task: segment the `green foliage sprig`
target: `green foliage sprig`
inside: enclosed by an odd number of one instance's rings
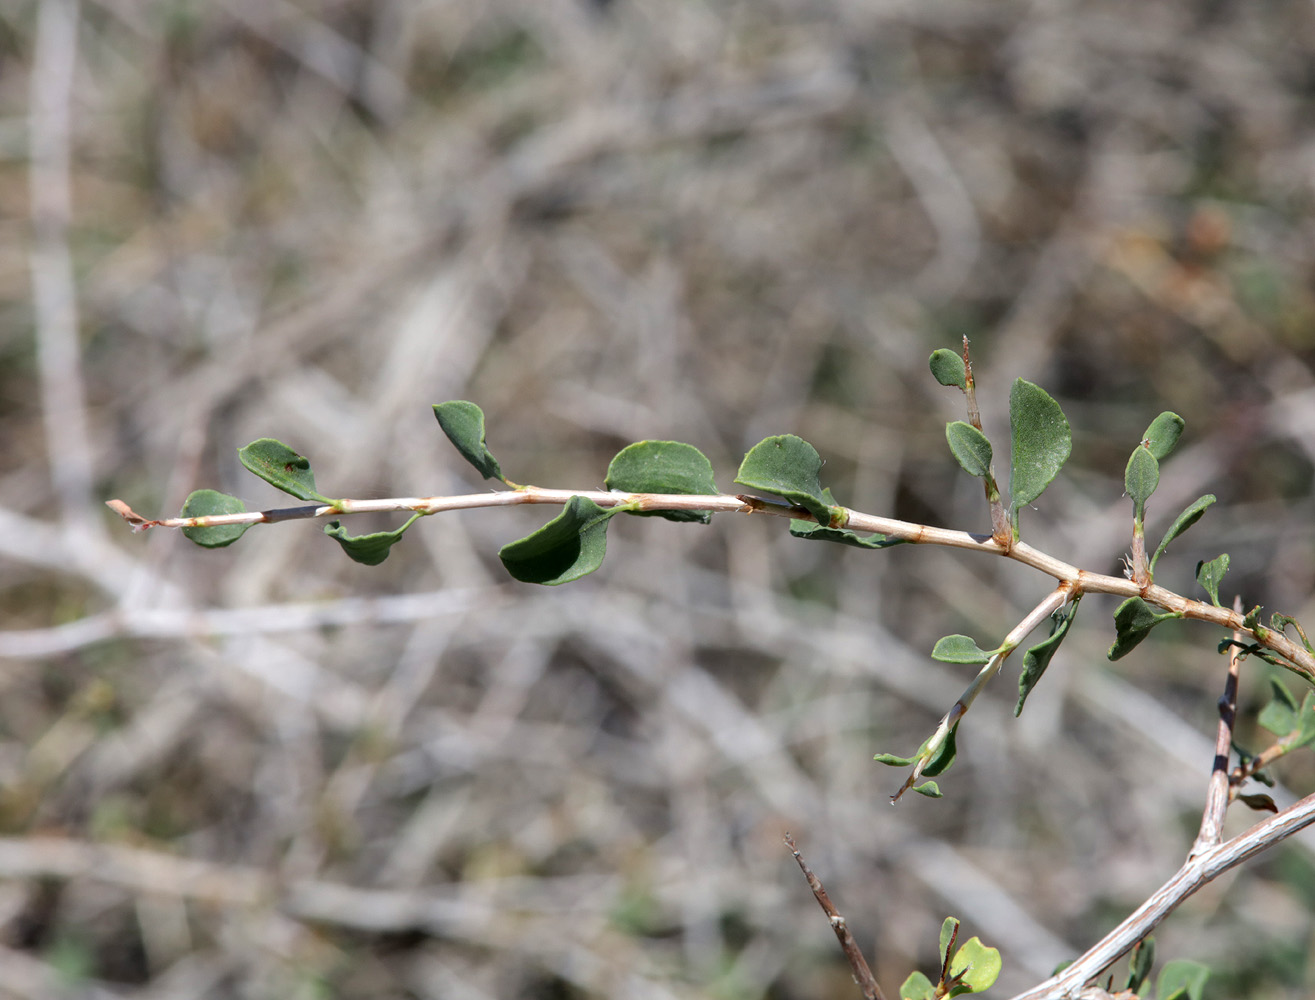
[[[1206,494],[1180,512],[1149,558],[1145,539],[1146,505],[1159,485],[1160,467],[1183,434],[1183,419],[1169,410],[1156,416],[1130,454],[1123,487],[1133,506],[1129,556],[1123,578],[1083,570],[1030,546],[1022,539],[1020,515],[1055,479],[1072,452],[1071,429],[1058,403],[1039,386],[1019,378],[1009,393],[1010,469],[1007,499],[995,478],[995,451],[982,426],[966,339],[962,354],[940,349],[929,358],[933,378],[964,393],[968,419],[949,422],[945,431],[950,453],[964,470],[982,482],[992,529],[988,536],[863,513],[841,505],[821,482],[822,458],[812,445],[791,433],[766,438],[747,451],[734,479],[747,493],[719,493],[710,461],[693,444],[643,440],[621,450],[609,463],[602,491],[548,489],[511,482],[487,446],[484,414],[475,403],[457,400],[433,405],[436,422],[460,454],[483,476],[506,487],[486,493],[373,500],[332,499],[319,492],[309,459],[280,441],[263,437],[238,451],[243,467],[306,505],[250,512],[238,497],[203,488],[190,494],[177,518],[146,519],[117,499],[107,503],[138,531],[171,526],[202,547],[221,548],[236,543],[253,525],[305,518],[333,518],[324,529],[353,561],[380,565],[415,522],[438,512],[479,507],[553,503],[563,509],[540,528],[503,546],[498,555],[512,578],[527,583],[558,586],[597,571],[605,557],[608,526],[620,514],[706,524],[715,513],[734,512],[786,517],[793,536],[877,550],[902,543],[943,545],[1011,558],[1054,578],[1054,585],[996,646],[984,648],[968,635],[945,635],[930,652],[939,661],[980,667],[962,694],[912,756],[878,753],[876,761],[909,770],[893,801],[910,789],[935,799],[943,794],[935,781],[955,763],[959,724],[983,689],[1037,628],[1049,621],[1049,635],[1024,650],[1015,715],[1019,714],[1070,630],[1082,597],[1091,592],[1124,597],[1115,614],[1110,660],[1127,655],[1162,621],[1195,618],[1230,630],[1219,649],[1230,654],[1229,705],[1235,705],[1237,663],[1252,655],[1315,683],[1315,652],[1298,622],[1277,613],[1263,626],[1258,607],[1247,614],[1222,606],[1219,589],[1230,562],[1227,554],[1197,565],[1195,579],[1210,600],[1192,599],[1155,583],[1155,569],[1171,543],[1200,519],[1217,498]],[[1245,781],[1268,781],[1264,768],[1280,757],[1315,742],[1315,690],[1300,701],[1275,679],[1272,699],[1258,720],[1277,740],[1257,755],[1238,748],[1239,764],[1230,772],[1216,771],[1200,834],[1187,863],[1154,898],[1073,965],[1015,1000],[1069,996],[1142,941],[1165,913],[1210,878],[1315,820],[1315,795],[1281,812],[1267,795],[1241,792]],[[986,990],[999,974],[1000,954],[974,938],[956,949],[958,922],[951,917],[942,928],[940,981],[915,973],[902,985],[901,1000],[954,996]],[[1159,977],[1157,1000],[1200,999],[1204,978],[1197,966],[1170,963]],[[1276,814],[1230,842],[1221,841],[1222,811],[1233,800]],[[384,510],[411,514],[397,529],[352,536],[340,518]],[[831,907],[827,911],[867,996],[881,997],[868,971]],[[1148,980],[1149,948],[1134,954],[1128,993]],[[1221,723],[1221,754],[1226,764],[1232,744],[1232,708]],[[825,909],[831,906],[819,883],[813,887]],[[817,880],[794,852],[812,885]]]

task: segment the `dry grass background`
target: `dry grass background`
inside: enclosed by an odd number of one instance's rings
[[[951,912],[1005,953],[998,997],[1036,981],[1095,939],[1175,868],[1191,840],[1205,785],[1222,666],[1209,628],[1170,625],[1125,661],[1106,663],[1111,605],[1094,596],[1021,721],[1011,720],[1016,663],[965,721],[945,800],[886,803],[900,777],[870,757],[914,749],[968,677],[926,656],[937,635],[964,631],[990,646],[1044,593],[1045,582],[1011,564],[936,550],[863,552],[790,540],[778,521],[723,516],[706,528],[639,519],[616,525],[604,569],[573,587],[537,589],[509,582],[492,553],[545,519],[537,509],[443,515],[418,525],[381,568],[354,565],[310,523],[257,528],[231,549],[205,553],[167,531],[134,537],[100,503],[120,496],[145,514],[175,512],[190,489],[210,485],[266,507],[282,501],[237,465],[234,448],[269,434],[307,453],[331,496],[415,495],[481,488],[435,427],[429,403],[467,397],[486,409],[492,448],[515,481],[597,488],[611,453],[644,437],[690,440],[711,456],[725,490],[744,450],[767,433],[796,432],[817,445],[839,501],[862,510],[978,530],[987,525],[979,488],[953,467],[941,430],[962,404],[926,373],[929,350],[972,336],[987,430],[1004,443],[1007,384],[1020,374],[1052,390],[1075,426],[1068,470],[1023,520],[1028,539],[1078,565],[1112,572],[1129,532],[1120,476],[1130,446],[1159,409],[1183,413],[1189,431],[1153,502],[1151,535],[1201,492],[1222,500],[1162,564],[1160,580],[1190,592],[1195,560],[1231,552],[1228,592],[1315,621],[1315,375],[1315,13],[1309,3],[950,0],[306,2],[283,0],[43,0],[0,7],[0,978],[0,997],[816,998],[856,996],[831,934],[780,840],[792,830],[892,991],[912,966],[931,967],[939,919]],[[1315,872],[1309,838],[1232,874],[1194,899],[1161,930],[1161,955],[1210,960],[1216,997],[1305,997],[1314,990]],[[1315,770],[1297,765],[1281,777],[1309,791]],[[1266,688],[1255,666],[1244,685],[1252,709]]]

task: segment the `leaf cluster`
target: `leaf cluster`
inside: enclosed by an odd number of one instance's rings
[[[900,1000],[934,1000],[983,992],[992,986],[1003,968],[999,950],[986,946],[975,936],[960,946],[956,946],[960,923],[955,917],[948,917],[942,924],[939,949],[941,963],[938,982],[934,983],[922,972],[914,971],[902,984],[899,992]]]

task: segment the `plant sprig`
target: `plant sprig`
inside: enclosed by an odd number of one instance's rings
[[[1171,542],[1199,521],[1216,497],[1206,494],[1181,512],[1148,558],[1144,532],[1146,503],[1159,484],[1159,464],[1172,451],[1183,430],[1182,418],[1168,410],[1156,417],[1130,455],[1123,485],[1134,507],[1130,549],[1125,577],[1083,571],[1022,541],[1019,516],[1053,481],[1072,451],[1070,425],[1056,401],[1036,384],[1018,378],[1009,393],[1011,451],[1008,503],[994,476],[994,449],[982,428],[966,339],[962,354],[937,350],[929,360],[936,381],[963,390],[969,419],[946,425],[947,445],[960,467],[983,482],[991,521],[991,534],[971,533],[868,514],[839,504],[821,480],[823,461],[813,445],[790,433],[766,438],[746,453],[734,481],[752,492],[731,494],[718,491],[712,465],[695,446],[673,441],[641,441],[623,448],[610,462],[602,490],[548,489],[511,482],[487,446],[484,413],[471,401],[450,401],[433,406],[438,423],[457,450],[483,476],[507,487],[477,494],[362,500],[330,498],[319,492],[308,458],[278,440],[263,437],[238,451],[246,469],[304,503],[294,507],[249,512],[240,498],[204,488],[190,494],[177,518],[146,519],[118,499],[107,503],[137,531],[176,527],[199,546],[216,549],[234,544],[255,524],[333,517],[324,529],[352,559],[367,566],[382,563],[415,522],[436,512],[538,503],[561,506],[562,511],[529,535],[504,545],[498,555],[518,581],[549,585],[571,582],[597,570],[605,558],[607,527],[620,514],[707,524],[716,513],[764,514],[787,518],[794,536],[878,550],[901,543],[941,545],[1008,557],[1054,578],[1054,586],[994,648],[984,649],[968,635],[948,635],[937,641],[931,657],[949,663],[979,665],[979,671],[912,757],[878,754],[877,761],[910,769],[894,800],[909,789],[940,798],[934,777],[945,773],[956,760],[958,726],[978,696],[1037,627],[1050,620],[1049,635],[1025,651],[1015,714],[1019,713],[1062,643],[1085,593],[1106,593],[1125,597],[1114,616],[1115,640],[1107,655],[1116,660],[1132,651],[1156,625],[1171,619],[1203,620],[1233,631],[1219,646],[1230,655],[1230,677],[1212,788],[1201,832],[1187,863],[1155,896],[1070,967],[1015,1000],[1070,995],[1139,943],[1166,913],[1211,878],[1315,820],[1315,795],[1280,812],[1268,796],[1240,794],[1243,781],[1265,779],[1264,766],[1315,741],[1315,691],[1299,702],[1278,680],[1259,721],[1278,738],[1271,747],[1225,771],[1232,740],[1237,664],[1251,654],[1315,682],[1315,652],[1298,622],[1278,613],[1264,626],[1259,611],[1222,607],[1218,590],[1230,563],[1227,553],[1197,566],[1196,579],[1210,600],[1192,599],[1153,582],[1155,567]],[[956,949],[958,922],[952,918],[942,927],[939,983],[915,972],[899,991],[903,1000],[959,995],[988,988],[999,973],[999,953],[974,939]],[[867,997],[881,994],[824,891],[795,849],[795,855],[839,937]],[[1203,971],[1190,963],[1169,963],[1157,983],[1161,999],[1201,996]],[[1227,843],[1221,837],[1222,812],[1233,799],[1278,813]],[[411,516],[397,529],[356,536],[348,534],[341,519],[356,513],[405,512]],[[1150,950],[1135,953],[1128,989],[1150,976]],[[1301,642],[1286,635],[1291,625]]]

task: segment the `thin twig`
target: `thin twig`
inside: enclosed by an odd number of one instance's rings
[[[884,1000],[883,995],[862,953],[848,928],[844,917],[838,912],[821,883],[802,857],[791,835],[786,832],[784,839],[828,919],[844,953],[852,968],[855,981],[861,989],[864,1000]]]
[[[1240,655],[1239,646],[1235,645],[1229,648],[1228,665],[1224,693],[1219,701],[1219,723],[1214,758],[1200,830],[1188,857],[1193,857],[1221,842],[1225,814],[1232,797],[1229,764],[1236,716]],[[1234,598],[1234,611],[1240,613],[1242,609],[1240,596]],[[1234,631],[1233,636],[1240,644],[1242,639],[1241,632]]]
[[[328,504],[189,518],[146,519],[118,499],[106,503],[138,532],[157,527],[175,528],[268,523],[298,519],[335,517],[359,513],[409,511],[428,515],[450,510],[537,504],[564,505],[577,495],[604,507],[631,505],[637,511],[667,510],[760,513],[800,520],[817,521],[807,509],[783,502],[745,495],[647,494],[589,490],[558,490],[526,486],[469,495],[356,500],[344,499]],[[1287,661],[1288,668],[1315,683],[1315,655],[1276,629],[1247,629],[1239,612],[1188,598],[1156,584],[1144,589],[1128,578],[1087,572],[1022,542],[1003,545],[988,536],[867,514],[842,507],[830,526],[875,533],[914,544],[934,544],[1005,556],[1069,584],[1074,598],[1084,593],[1106,593],[1126,597],[1140,596],[1149,603],[1185,618],[1209,622],[1246,634]]]

